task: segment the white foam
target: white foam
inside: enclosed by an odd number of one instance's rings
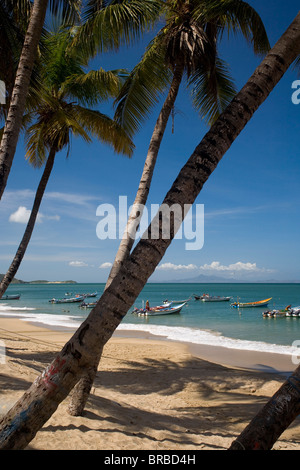
[[[211,332],[206,330],[196,329],[185,327],[174,327],[154,325],[141,325],[121,323],[118,328],[118,330],[127,330],[144,331],[157,336],[161,336],[168,340],[204,345],[223,347],[233,349],[253,351],[275,353],[291,355],[295,353],[295,348],[291,346],[287,346],[268,343],[257,341],[253,341],[230,338],[223,336],[216,332]]]
[[[36,310],[35,308],[23,307],[12,307],[6,304],[1,304],[0,307],[0,314],[2,315],[6,313],[6,312],[15,311],[29,311]]]
[[[79,327],[81,323],[79,317],[66,315],[60,315],[44,314],[40,313],[38,314],[8,311],[4,312],[0,312],[1,317],[12,317],[17,318],[23,321],[31,322],[36,323],[40,323],[48,326],[59,327],[66,327],[70,328],[75,329]],[[34,308],[30,310],[35,310]]]
[[[231,349],[252,351],[273,353],[290,355],[295,353],[295,347],[268,343],[259,341],[253,341],[237,339],[226,337],[217,332],[185,327],[173,327],[162,325],[142,325],[126,323],[121,323],[116,330],[130,331],[131,330],[149,333],[168,340],[211,346],[219,346]],[[67,315],[39,314],[30,313],[31,308],[23,307],[24,308],[7,307],[3,305],[0,308],[0,317],[16,317],[21,320],[35,323],[39,323],[50,326],[77,329],[80,325],[82,321],[82,317]]]

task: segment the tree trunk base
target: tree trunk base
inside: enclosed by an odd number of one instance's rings
[[[87,368],[83,375],[77,383],[72,392],[71,397],[71,401],[68,407],[68,413],[73,416],[82,416],[92,388],[93,384],[95,378],[97,373],[97,369],[99,362],[98,358],[91,366]]]

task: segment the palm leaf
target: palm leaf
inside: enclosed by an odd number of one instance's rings
[[[235,87],[225,62],[217,57],[216,59],[215,66],[210,69],[199,69],[192,75],[188,81],[188,87],[190,88],[194,107],[197,109],[201,117],[210,125],[214,122],[223,111],[235,95],[236,91]]]
[[[162,46],[159,35],[149,45],[139,64],[133,69],[121,90],[115,102],[116,109],[115,118],[119,124],[123,126],[127,133],[131,136],[137,131],[142,123],[149,115],[152,109],[157,102],[159,97],[170,83],[172,74],[165,62],[165,48]]]
[[[101,113],[98,111],[85,108],[75,104],[73,107],[78,123],[92,135],[96,137],[103,142],[111,145],[117,153],[122,153],[130,157],[133,153],[134,145],[132,141],[128,136],[123,128],[115,121],[110,118],[106,115]]]
[[[226,29],[235,33],[241,32],[249,43],[253,46],[254,52],[258,54],[265,54],[270,48],[270,46],[266,31],[262,21],[258,13],[247,3],[241,0],[198,0],[198,4],[194,11],[194,18],[200,21],[211,22],[217,22],[218,26],[223,30]]]
[[[90,0],[83,13],[84,23],[79,29],[75,39],[75,45],[80,44],[87,52],[90,56],[110,50],[118,50],[121,45],[131,45],[139,39],[141,35],[150,29],[155,23],[159,17],[162,5],[161,0],[114,0],[108,1]]]
[[[81,104],[92,105],[116,96],[120,90],[122,84],[128,74],[126,71],[122,70],[106,71],[101,68],[98,70],[92,70],[86,73],[82,71],[79,73],[70,75],[66,81],[62,83],[60,90],[60,96],[75,97]]]
[[[62,23],[69,24],[79,23],[81,16],[81,0],[49,0],[49,8],[51,13],[55,16],[60,18]]]

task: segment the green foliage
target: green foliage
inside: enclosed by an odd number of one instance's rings
[[[133,152],[134,146],[131,140],[117,123],[107,116],[94,109],[89,109],[84,106],[92,106],[117,95],[124,80],[124,71],[113,71],[107,72],[102,69],[85,72],[86,57],[82,54],[78,54],[77,48],[71,46],[74,35],[72,28],[61,27],[56,33],[48,35],[45,41],[47,51],[40,65],[40,80],[39,99],[34,103],[31,110],[25,117],[26,156],[34,166],[40,166],[44,163],[47,151],[53,149],[57,152],[66,148],[69,153],[71,136],[83,138],[88,144],[95,137],[112,146],[115,151],[131,156]]]
[[[120,93],[116,102],[116,118],[120,124],[125,126],[130,135],[137,131],[171,81],[174,70],[183,65],[187,79],[187,84],[192,96],[193,103],[203,119],[210,125],[214,122],[231,100],[236,92],[228,67],[218,56],[217,47],[224,31],[241,33],[252,46],[254,53],[266,53],[269,49],[269,43],[263,23],[256,11],[244,1],[238,0],[166,0],[161,2],[161,7],[156,19],[159,24],[164,20],[164,24],[146,51],[140,62],[133,70]]]

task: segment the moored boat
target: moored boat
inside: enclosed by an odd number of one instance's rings
[[[3,295],[1,299],[0,300],[19,300],[20,298],[20,294],[16,294],[14,295]]]
[[[256,307],[262,307],[267,305],[272,298],[273,297],[259,301],[243,303],[238,301],[231,304],[231,306],[237,308]]]
[[[80,304],[80,308],[94,308],[96,306],[97,302],[91,302],[89,303],[83,302]]]
[[[84,296],[75,296],[77,297],[69,298],[57,299],[54,298],[48,301],[51,303],[56,304],[67,303],[71,303],[82,302],[84,300]]]
[[[163,315],[179,313],[186,304],[186,302],[183,303],[175,307],[169,306],[171,307],[160,306],[154,307],[147,309],[144,308],[140,309],[136,308],[130,313],[140,316],[146,316]]]

